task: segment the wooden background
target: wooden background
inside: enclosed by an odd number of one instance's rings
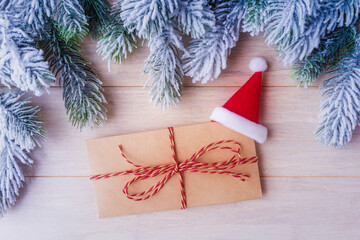
[[[60,87],[52,87],[51,94],[33,98],[34,103],[40,105],[46,126],[48,139],[42,148],[35,150],[32,155],[35,161],[34,167],[26,169],[27,182],[17,203],[0,222],[0,239],[108,239],[288,239],[360,239],[360,144],[360,130],[356,130],[351,143],[342,150],[327,147],[315,141],[314,132],[318,122],[320,95],[319,87],[297,88],[290,78],[290,71],[276,60],[276,54],[266,46],[262,37],[251,38],[243,35],[229,58],[229,66],[216,81],[204,85],[191,83],[190,79],[186,79],[182,100],[178,106],[164,111],[149,104],[148,90],[142,87],[147,76],[141,77],[141,70],[149,49],[141,47],[121,65],[111,64],[111,74],[107,69],[107,62],[96,55],[96,43],[88,38],[83,49],[103,82],[108,103],[108,120],[105,126],[79,131],[71,126],[66,117]],[[183,210],[176,210],[98,220],[92,185],[88,178],[89,170],[84,139],[158,129],[172,125],[177,126],[206,122],[213,108],[222,104],[252,75],[247,66],[250,58],[261,55],[267,59],[269,67],[263,79],[261,121],[269,130],[269,138],[265,144],[257,146],[264,195],[263,199]]]

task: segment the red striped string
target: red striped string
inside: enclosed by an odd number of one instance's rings
[[[134,163],[127,158],[121,146],[119,145],[120,152],[124,159],[130,164],[136,168],[134,169],[104,174],[91,175],[90,180],[99,180],[117,176],[128,175],[134,175],[135,177],[126,183],[123,189],[123,193],[130,199],[136,201],[140,201],[148,199],[160,191],[171,177],[177,174],[179,178],[181,198],[181,208],[186,209],[186,201],[185,188],[183,176],[184,171],[208,174],[219,174],[228,175],[239,179],[244,182],[249,176],[245,174],[228,171],[238,165],[257,162],[258,157],[242,158],[240,154],[241,147],[239,143],[233,140],[224,140],[211,143],[203,147],[197,152],[180,164],[176,158],[174,135],[174,131],[172,127],[168,127],[169,132],[170,146],[172,154],[172,159],[174,163],[143,167]],[[216,150],[223,150],[233,152],[234,154],[229,160],[209,163],[196,162],[205,153]],[[158,176],[160,175],[164,175],[162,179],[144,191],[137,193],[130,193],[129,190],[130,186],[135,182]]]

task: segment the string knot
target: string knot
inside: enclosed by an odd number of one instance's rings
[[[172,127],[168,128],[173,163],[145,167],[135,164],[128,159],[124,153],[120,145],[119,148],[122,156],[128,163],[135,167],[135,169],[105,174],[91,175],[90,180],[96,180],[123,175],[134,175],[135,177],[126,183],[123,189],[123,193],[130,199],[136,201],[140,201],[148,199],[158,193],[171,177],[178,175],[180,184],[181,200],[181,208],[186,209],[186,202],[185,187],[183,177],[183,173],[187,171],[208,174],[219,174],[228,175],[239,179],[245,181],[249,176],[245,174],[229,171],[231,169],[241,164],[252,163],[257,162],[258,158],[257,156],[246,158],[241,158],[240,149],[241,151],[241,145],[237,142],[233,140],[225,140],[211,143],[203,147],[197,152],[180,164],[176,159],[175,145],[174,140],[174,131]],[[235,154],[228,160],[211,163],[205,163],[196,161],[206,153],[215,150],[223,150],[231,152]],[[135,182],[158,176],[163,174],[163,178],[146,190],[138,193],[129,193],[129,187]]]
[[[178,173],[180,171],[179,164],[177,163],[175,164],[174,165],[174,170],[172,170],[176,173]]]

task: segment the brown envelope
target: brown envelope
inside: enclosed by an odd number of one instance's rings
[[[90,140],[86,141],[91,171],[91,175],[110,173],[132,169],[135,168],[124,160],[117,145],[121,145],[128,159],[134,163],[143,166],[149,166],[172,163],[168,129],[159,130]],[[191,207],[260,198],[262,195],[258,167],[257,163],[238,165],[230,171],[243,173],[251,176],[244,181],[227,175],[184,172],[184,178],[187,207]],[[133,175],[126,175],[97,180],[93,180],[98,210],[100,218],[181,208],[179,179],[175,174],[157,194],[146,200],[140,201],[134,201],[127,198],[122,190],[127,181],[133,178]],[[210,143],[222,140],[235,140],[241,144],[241,157],[252,157],[256,155],[254,141],[225,127],[218,123],[212,122],[201,124],[174,128],[174,136],[177,161],[183,162],[202,147]],[[200,157],[197,162],[217,162],[227,160],[234,154],[220,150],[214,150]],[[135,183],[131,188],[131,192],[141,192],[161,179],[160,176]]]

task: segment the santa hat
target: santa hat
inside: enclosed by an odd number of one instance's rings
[[[260,100],[261,82],[262,72],[267,69],[267,64],[264,58],[256,57],[249,62],[249,67],[254,73],[252,77],[221,107],[216,107],[213,111],[210,117],[210,120],[218,122],[231,129],[253,139],[259,143],[265,143],[267,136],[267,128],[259,124],[259,112]]]

